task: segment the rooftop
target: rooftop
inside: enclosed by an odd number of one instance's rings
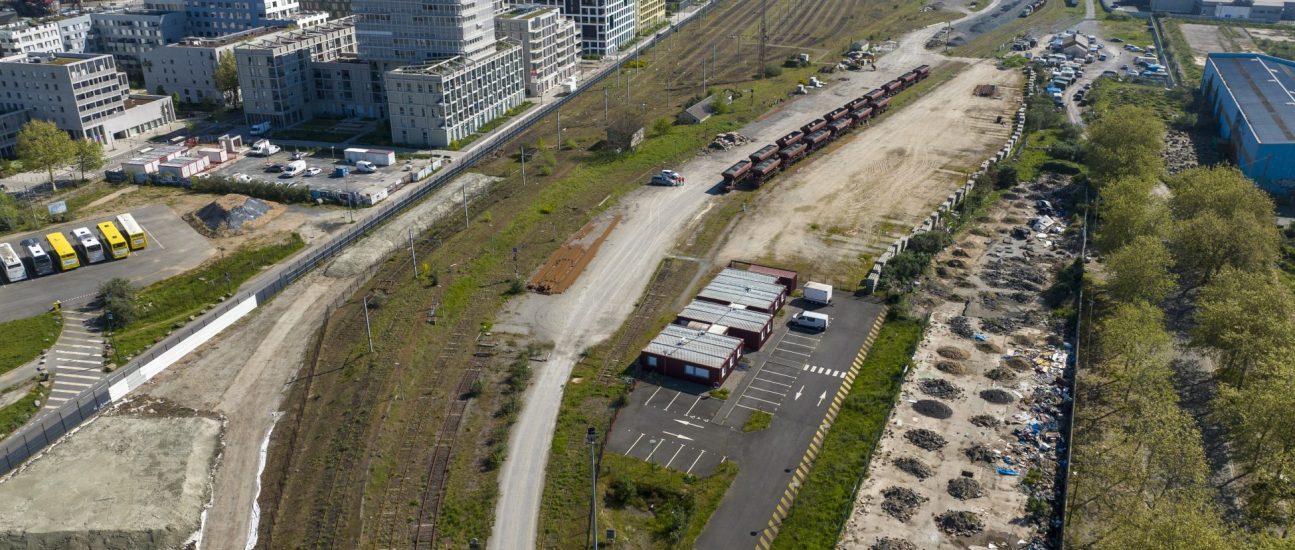
[[[557,8],[553,6],[537,5],[524,5],[512,9],[499,16],[500,18],[517,19],[532,19],[550,11],[555,11]]]
[[[745,307],[751,307],[768,310],[772,310],[785,291],[784,287],[773,282],[755,280],[750,276],[759,277],[763,275],[756,273],[726,269],[698,293],[698,297],[727,303]],[[741,276],[731,272],[736,272],[747,276]]]
[[[702,301],[694,300],[679,313],[678,317],[750,332],[761,332],[772,317],[770,314],[749,310],[733,308],[729,306]]]
[[[278,47],[291,45],[319,36],[325,35],[345,29],[354,27],[355,17],[351,16],[331,21],[321,25],[311,27],[286,30],[281,29],[276,32],[269,33],[245,45],[246,48],[261,49],[270,49]]]
[[[445,75],[454,73],[468,67],[477,62],[470,57],[459,55],[422,64],[402,66],[391,71],[391,73],[401,74],[428,75]],[[492,54],[516,47],[520,47],[520,43],[511,39],[503,39],[494,44],[495,50]]]
[[[728,359],[743,345],[743,341],[732,337],[705,332],[674,325],[668,325],[642,350],[647,353],[676,359],[700,366],[715,368],[723,367]]]
[[[260,37],[283,31],[284,27],[259,27],[218,37],[209,38],[195,37],[187,37],[176,43],[168,46],[172,47],[215,48],[253,40]]]
[[[1235,99],[1242,115],[1245,117],[1260,143],[1280,143],[1295,142],[1295,62],[1261,54],[1231,53],[1210,53],[1207,58],[1207,66],[1213,66],[1217,71],[1222,85]]]

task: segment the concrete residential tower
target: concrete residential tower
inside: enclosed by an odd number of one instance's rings
[[[494,4],[492,0],[352,0],[352,7],[355,17],[359,57],[363,59],[386,61],[401,65],[419,64],[461,56],[476,60],[490,54],[496,40],[493,19]]]

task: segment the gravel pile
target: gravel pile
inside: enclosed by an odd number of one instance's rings
[[[1016,373],[1009,369],[1002,367],[995,367],[986,373],[985,376],[995,381],[1006,382],[1015,380],[1017,377]]]
[[[998,389],[992,389],[979,392],[979,396],[984,400],[994,404],[1009,404],[1015,401],[1013,396],[1004,390]]]
[[[949,322],[950,330],[957,335],[966,338],[973,338],[975,333],[973,328],[967,318],[962,316],[953,317]],[[953,266],[951,260],[950,267],[961,267],[959,266]],[[961,262],[957,260],[952,260],[955,261]]]
[[[949,346],[945,346],[937,349],[937,354],[947,359],[960,360],[964,360],[970,357],[970,353],[965,350]]]
[[[998,455],[990,448],[981,444],[977,444],[963,450],[964,455],[973,462],[983,462],[991,464],[997,461]]]
[[[901,470],[921,480],[925,480],[933,475],[933,470],[923,462],[918,459],[910,457],[903,457],[893,460],[894,465]]]
[[[984,428],[996,428],[1002,424],[998,418],[991,415],[977,415],[970,418],[970,421],[973,425]]]
[[[949,511],[936,517],[936,524],[946,533],[956,536],[970,536],[981,532],[984,528],[984,521],[976,514],[969,511]]]
[[[874,544],[869,547],[869,550],[918,550],[917,546],[907,540],[888,537],[878,538]]]
[[[953,412],[949,406],[939,401],[927,399],[929,400],[920,400],[914,403],[912,408],[918,413],[928,417],[942,420],[950,418]]]
[[[1004,349],[999,345],[989,342],[981,342],[976,344],[976,348],[984,353],[999,354],[1003,353]]]
[[[958,375],[966,374],[967,370],[965,366],[959,363],[951,361],[940,361],[935,364],[936,369],[947,374]]]
[[[984,490],[976,480],[968,477],[960,477],[948,480],[947,490],[950,495],[960,500],[967,500],[984,497]]]
[[[905,438],[914,445],[922,449],[932,451],[940,450],[947,445],[947,440],[935,432],[927,429],[915,429],[905,433]]]
[[[1021,356],[1011,356],[1004,360],[1005,364],[1011,368],[1020,371],[1027,371],[1032,369],[1032,365],[1029,360]]]
[[[931,378],[920,379],[918,384],[919,390],[925,394],[934,397],[951,400],[960,399],[963,395],[963,390],[945,379]]]
[[[882,495],[885,497],[881,505],[883,511],[902,522],[907,522],[922,504],[928,500],[909,489],[902,487],[890,487],[882,491]]]

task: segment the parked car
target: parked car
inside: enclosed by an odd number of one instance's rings
[[[278,163],[266,164],[265,171],[271,173],[279,173],[284,171],[284,165]]]
[[[685,182],[685,177],[673,170],[662,170],[661,172],[653,176],[651,182],[654,185],[677,186],[682,186]]]
[[[376,166],[371,162],[363,160],[360,160],[355,162],[356,171],[362,173],[376,173]]]
[[[320,174],[322,170],[317,167],[310,167],[305,170],[303,177],[309,177],[314,176]]]

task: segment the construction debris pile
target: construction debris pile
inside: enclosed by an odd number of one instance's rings
[[[968,233],[955,236],[956,242],[933,260],[937,269],[921,281],[912,315],[930,320],[900,394],[901,405],[894,408],[876,453],[887,458],[872,462],[838,547],[901,548],[910,541],[921,541],[923,548],[1045,548],[1055,546],[1055,521],[1059,462],[1066,450],[1064,413],[1072,397],[1067,369],[1072,350],[1064,337],[1064,321],[1054,318],[1042,295],[1077,254],[1079,232],[1066,230],[1074,219],[1056,205],[1068,204],[1069,179],[1052,177],[1012,189]],[[921,512],[903,521],[892,512],[891,495],[902,495],[905,503],[917,500],[898,489],[909,489],[920,501]],[[887,539],[902,532],[907,540]]]
[[[883,491],[884,500],[882,504],[882,510],[902,522],[906,522],[912,517],[919,507],[929,499],[921,496],[909,489],[902,487],[892,487]]]
[[[716,135],[715,139],[708,145],[708,150],[717,151],[727,151],[735,147],[747,144],[751,142],[750,138],[736,132],[724,132]]]

